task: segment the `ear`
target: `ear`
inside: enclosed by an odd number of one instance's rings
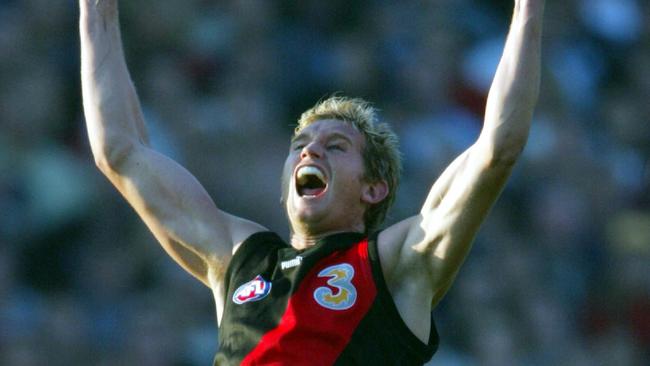
[[[380,202],[385,199],[389,192],[388,185],[385,179],[377,182],[371,183],[365,183],[363,189],[362,187],[361,201],[368,204],[376,204]]]

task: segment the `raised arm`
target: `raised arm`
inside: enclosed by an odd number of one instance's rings
[[[117,0],[80,0],[81,69],[84,111],[91,148],[98,167],[129,202],[164,248],[180,265],[197,278],[216,291],[222,274],[236,246],[249,235],[265,228],[248,221],[229,215],[218,209],[205,190],[190,173],[173,161],[150,148],[140,104],[126,66],[120,35]]]
[[[388,241],[398,242],[401,235],[403,246],[396,248],[394,254],[386,257],[399,259],[391,263],[388,259],[389,269],[393,268],[395,276],[411,277],[414,270],[419,272],[415,276],[425,276],[431,289],[431,302],[435,305],[447,290],[469,250],[480,225],[500,193],[512,169],[526,142],[534,109],[537,99],[540,80],[540,62],[542,19],[544,0],[516,0],[513,19],[502,56],[489,93],[483,129],[476,143],[454,160],[434,184],[419,215],[398,224],[386,236]],[[427,268],[426,274],[422,275],[421,268]]]

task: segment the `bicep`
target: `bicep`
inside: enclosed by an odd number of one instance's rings
[[[264,230],[261,226],[228,214],[220,210],[203,187],[191,173],[171,159],[147,147],[140,145],[133,148],[119,166],[104,170],[105,174],[135,210],[169,255],[185,269],[207,285],[210,285],[207,277],[209,268],[222,273],[237,244],[254,232]]]
[[[430,270],[430,275],[435,293],[439,290],[446,291],[470,249],[473,240],[481,224],[499,195],[512,169],[512,164],[495,161],[489,147],[485,147],[480,140],[450,164],[433,186],[420,213],[419,218],[410,229],[404,249],[425,256]]]

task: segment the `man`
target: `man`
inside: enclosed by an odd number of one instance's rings
[[[130,203],[162,245],[179,264],[213,291],[220,325],[219,351],[214,364],[286,364],[290,365],[373,364],[422,364],[431,358],[437,346],[437,335],[430,313],[449,288],[480,225],[499,194],[525,144],[539,87],[541,28],[544,0],[515,0],[514,15],[504,51],[488,99],[483,130],[476,142],[450,164],[433,186],[419,214],[379,231],[378,227],[394,197],[400,167],[395,136],[386,125],[378,123],[373,109],[360,99],[330,98],[301,115],[283,173],[283,198],[291,228],[291,246],[260,225],[225,213],[216,206],[203,188],[185,169],[150,148],[139,102],[128,73],[122,50],[116,0],[80,0],[81,11],[82,79],[84,107],[92,151],[98,167]]]

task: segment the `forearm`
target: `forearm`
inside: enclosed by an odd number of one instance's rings
[[[514,15],[501,60],[488,96],[484,125],[480,140],[491,149],[492,157],[499,161],[514,162],[526,143],[533,113],[538,97],[540,81],[542,19],[543,15],[544,1],[540,0],[517,0],[515,7]]]
[[[139,101],[127,69],[120,34],[116,0],[80,0],[81,75],[84,111],[91,147],[96,161],[102,165],[113,165],[120,161],[135,144],[147,144],[147,137]]]

